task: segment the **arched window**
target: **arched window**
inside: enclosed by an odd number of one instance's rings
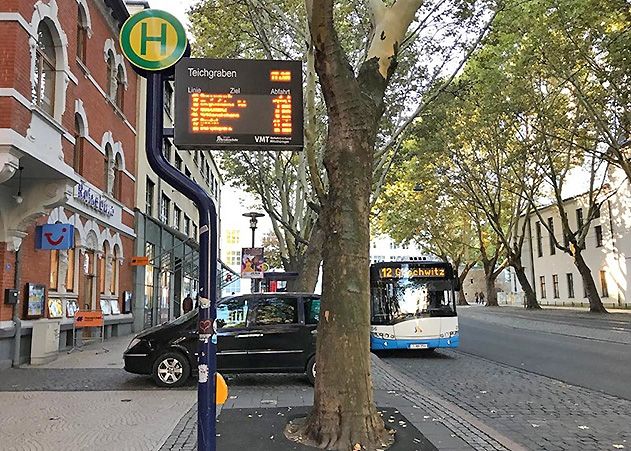
[[[111,195],[113,192],[115,178],[114,159],[113,151],[111,145],[108,143],[105,148],[104,173],[104,178],[105,182],[106,192]]]
[[[102,255],[100,256],[98,268],[99,292],[101,294],[105,294],[106,282],[106,273],[107,267],[106,262],[109,257],[108,252],[108,246],[105,244],[102,250]]]
[[[114,245],[113,252],[111,258],[111,265],[110,294],[114,295],[117,294],[118,280],[118,270],[119,266],[118,257],[118,247]]]
[[[80,3],[78,6],[77,33],[77,44],[76,55],[79,60],[84,63],[86,62],[87,49],[88,31],[88,26],[86,13],[82,5]]]
[[[84,143],[85,141],[85,128],[83,123],[83,119],[79,113],[75,113],[75,143],[74,148],[73,167],[76,173],[83,174]]]
[[[115,74],[116,76],[115,58],[113,52],[108,51],[107,62],[107,74],[106,87],[108,96],[112,99],[115,98]]]
[[[59,250],[50,250],[50,268],[49,291],[58,291],[59,267]]]
[[[125,81],[124,72],[122,66],[119,65],[116,76],[116,81],[115,102],[118,108],[122,111],[124,106],[124,101]]]
[[[49,27],[44,20],[38,25],[38,39],[36,51],[35,68],[35,85],[33,89],[32,98],[34,103],[47,113],[53,116],[54,112],[55,85],[56,71],[56,53],[54,41]]]
[[[119,153],[117,155],[114,162],[114,174],[113,187],[112,194],[116,199],[121,200],[122,192],[122,159]]]

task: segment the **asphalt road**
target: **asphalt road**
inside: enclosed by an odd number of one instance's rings
[[[550,377],[572,384],[581,386],[631,400],[631,345],[608,342],[539,331],[535,332],[525,329],[504,326],[469,317],[464,312],[460,317],[461,352],[473,355],[531,372]]]

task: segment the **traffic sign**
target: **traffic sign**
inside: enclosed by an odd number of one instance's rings
[[[137,13],[128,18],[121,28],[120,37],[120,45],[123,53],[130,62],[141,69],[152,71],[160,71],[175,65],[184,54],[188,44],[185,29],[179,20],[170,13],[155,9],[148,9]]]

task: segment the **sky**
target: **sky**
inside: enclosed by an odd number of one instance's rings
[[[168,12],[172,14],[178,18],[185,26],[187,29],[189,23],[186,16],[186,10],[196,1],[192,0],[149,0],[149,4],[151,8],[160,9]]]

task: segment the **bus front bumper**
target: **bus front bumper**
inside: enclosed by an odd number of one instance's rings
[[[455,335],[448,338],[407,339],[387,339],[371,336],[371,350],[404,349],[424,349],[447,348],[457,348],[460,342],[459,335]]]

